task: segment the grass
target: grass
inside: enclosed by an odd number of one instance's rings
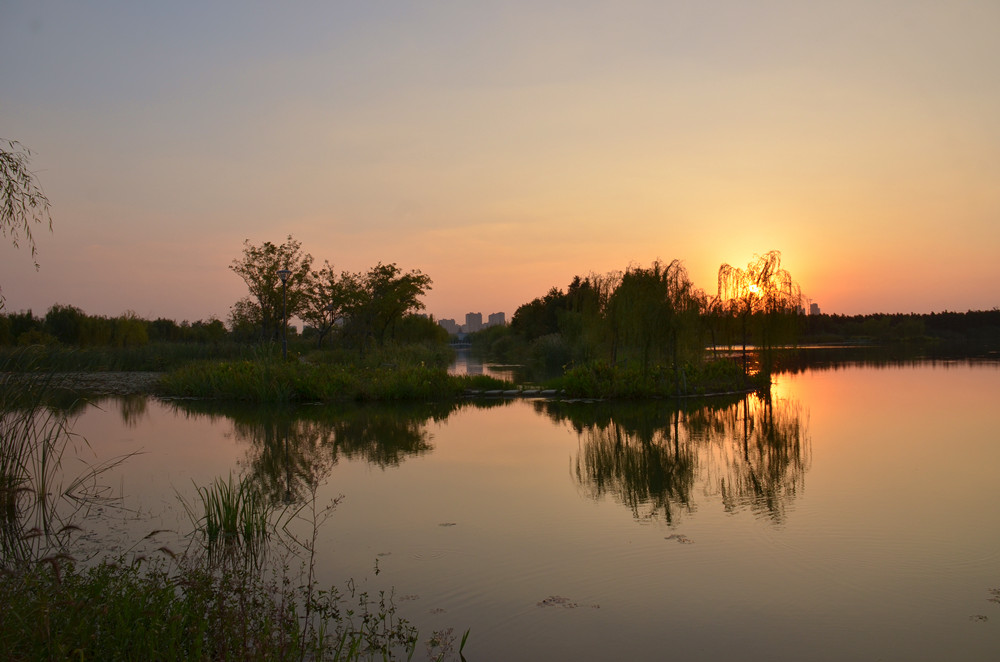
[[[163,376],[158,384],[161,394],[176,397],[196,397],[256,403],[400,401],[438,400],[459,397],[468,388],[514,388],[512,383],[483,376],[456,376],[448,374],[446,368],[424,363],[312,363],[301,361],[283,361],[278,358],[265,357],[258,360],[197,362],[181,367]]]
[[[668,397],[752,391],[769,388],[770,376],[761,373],[747,377],[739,365],[729,360],[717,360],[698,365],[686,365],[677,370],[657,365],[644,370],[636,366],[613,366],[607,363],[597,362],[571,368],[560,377],[550,381],[547,386],[564,390],[571,397],[634,399],[653,397]]]
[[[100,474],[127,458],[126,456],[85,468],[72,476],[63,470],[63,459],[69,450],[77,450],[87,442],[70,433],[65,412],[48,405],[53,380],[50,375],[27,383],[5,370],[6,364],[0,362],[0,569],[6,569],[48,553],[60,553],[75,529],[72,523],[74,515],[86,505],[109,500],[98,484]]]
[[[280,353],[276,347],[266,347],[264,351],[260,347],[231,342],[213,343],[177,343],[159,342],[142,346],[118,348],[110,347],[94,347],[76,348],[59,345],[18,347],[0,347],[0,364],[8,371],[77,372],[133,371],[142,372],[163,372],[197,360],[241,359],[259,357],[263,352]]]
[[[274,508],[267,501],[263,493],[246,475],[234,482],[231,473],[227,480],[218,478],[209,486],[196,487],[203,514],[200,518],[196,516],[194,507],[181,500],[196,529],[203,533],[206,551],[211,559],[234,557],[243,558],[255,566],[268,542],[269,525]]]
[[[230,566],[220,569],[196,562],[176,563],[165,556],[163,560],[141,561],[129,564],[105,562],[85,569],[65,559],[49,559],[19,573],[0,575],[0,597],[5,607],[0,613],[0,648],[8,660],[125,659],[186,660],[337,660],[392,659],[410,656],[417,643],[417,632],[397,615],[390,596],[380,594],[376,600],[349,590],[313,591],[307,596],[303,587],[285,578],[264,581],[257,572]],[[303,603],[308,597],[311,614],[307,620]]]

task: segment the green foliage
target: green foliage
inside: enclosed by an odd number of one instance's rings
[[[302,252],[301,243],[289,235],[284,243],[277,245],[269,242],[254,246],[246,239],[242,257],[233,260],[229,268],[245,281],[250,295],[236,303],[231,313],[232,328],[248,325],[260,331],[260,341],[280,340],[284,312],[291,318],[304,308],[313,259],[310,254]],[[278,271],[286,268],[290,273],[283,287]]]
[[[254,482],[246,475],[234,483],[232,475],[225,481],[218,477],[212,485],[197,488],[203,514],[200,518],[196,517],[194,508],[185,503],[185,508],[199,530],[203,532],[207,551],[211,558],[238,556],[253,561],[258,558],[268,538],[272,508]]]
[[[9,370],[21,372],[34,370],[51,371],[147,371],[158,372],[171,369],[193,361],[224,358],[234,359],[257,356],[261,352],[247,346],[230,342],[214,344],[184,343],[160,343],[126,347],[94,347],[76,348],[57,345],[50,336],[47,343],[44,336],[30,346],[13,348],[0,348],[0,361],[5,361]]]
[[[552,381],[549,386],[562,389],[570,396],[594,398],[620,398],[629,399],[655,397],[666,397],[741,392],[770,387],[769,378],[765,375],[748,378],[740,366],[729,360],[719,360],[695,364],[685,364],[676,367],[657,364],[645,368],[637,365],[627,366],[615,366],[605,362],[595,362],[568,369],[563,376]]]
[[[178,660],[338,660],[393,659],[411,654],[417,643],[417,632],[398,616],[390,596],[380,594],[377,600],[356,591],[318,590],[309,583],[267,580],[254,570],[239,567],[213,568],[189,559],[172,568],[164,562],[122,564],[105,562],[83,570],[64,558],[55,558],[18,573],[0,574],[0,649],[9,660],[121,659]]]
[[[221,362],[201,362],[184,366],[164,376],[160,382],[161,391],[168,395],[182,397],[202,397],[262,403],[311,402],[430,399],[461,395],[462,386],[442,368],[423,365],[383,365],[375,367],[352,365],[322,365],[266,359],[253,361]]]
[[[420,299],[430,288],[431,278],[417,270],[403,273],[396,264],[383,265],[379,263],[362,276],[358,276],[356,280],[360,288],[353,298],[353,302],[345,309],[344,336],[352,344],[363,349],[370,343],[381,345],[387,341],[396,339],[397,328],[405,317],[425,308]]]

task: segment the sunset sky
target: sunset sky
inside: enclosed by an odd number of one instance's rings
[[[53,233],[37,228],[39,271],[27,251],[0,242],[0,282],[9,310],[43,313],[54,303],[72,304],[91,314],[223,320],[246,287],[228,268],[244,242],[282,241],[290,233],[320,262],[359,272],[380,261],[422,271],[434,279],[426,310],[439,318],[507,312],[575,276],[681,258],[696,285],[714,294],[720,264],[745,265],[753,256],[775,248],[808,297],[828,313],[919,312],[997,308],[1000,298],[1000,1],[689,1],[219,2],[64,2],[0,0],[0,138],[18,140],[33,151],[32,166],[52,205]]]

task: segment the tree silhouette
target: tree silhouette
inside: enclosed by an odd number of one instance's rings
[[[31,152],[18,141],[0,141],[0,233],[5,237],[9,237],[15,247],[19,247],[22,241],[27,243],[35,268],[39,266],[36,258],[37,250],[32,230],[33,224],[46,224],[52,230],[52,221],[49,211],[49,202],[30,169]],[[0,290],[0,309],[3,309],[4,299]]]
[[[242,299],[234,305],[231,316],[234,328],[240,323],[249,323],[259,328],[262,340],[274,340],[280,337],[283,306],[283,287],[277,272],[281,269],[287,269],[291,272],[285,285],[287,298],[287,312],[289,317],[297,314],[301,309],[310,275],[313,256],[302,252],[300,243],[290,235],[282,245],[276,245],[269,241],[255,246],[246,239],[242,257],[233,260],[230,269],[244,280],[249,290],[249,297]]]
[[[760,353],[762,369],[770,370],[773,359],[773,350],[781,342],[791,338],[802,303],[801,290],[788,271],[780,267],[780,251],[773,250],[761,256],[754,256],[745,270],[724,263],[719,270],[716,304],[725,316],[738,321],[742,347],[744,369],[747,370],[747,344],[753,331]]]

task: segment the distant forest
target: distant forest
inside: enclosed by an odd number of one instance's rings
[[[987,311],[947,312],[923,314],[873,314],[848,316],[844,315],[826,314],[803,316],[801,342],[810,343],[857,342],[863,341],[881,343],[932,340],[961,343],[984,344],[1000,344],[1000,308]]]

